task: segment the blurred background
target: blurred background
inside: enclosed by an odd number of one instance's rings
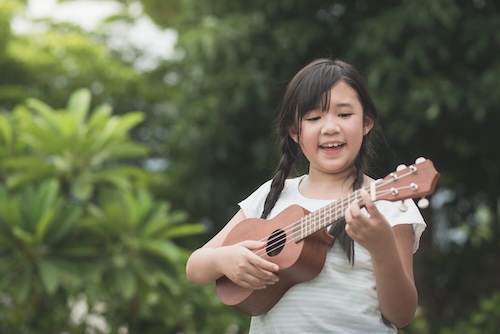
[[[187,257],[220,229],[237,210],[237,203],[271,176],[277,162],[274,120],[286,84],[303,65],[318,57],[340,58],[354,63],[364,75],[381,114],[382,136],[379,141],[379,158],[374,164],[371,177],[384,177],[401,163],[410,164],[420,155],[432,160],[441,176],[429,208],[422,211],[429,223],[414,261],[420,306],[414,322],[399,333],[497,333],[500,328],[500,159],[498,145],[500,141],[500,2],[491,0],[312,0],[250,1],[130,0],[112,1],[0,0],[0,333],[246,333],[249,318],[219,303],[213,286],[197,287],[187,283],[184,270]]]

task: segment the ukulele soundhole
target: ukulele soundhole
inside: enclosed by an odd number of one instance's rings
[[[266,250],[267,255],[271,257],[276,256],[281,252],[285,245],[286,241],[286,235],[284,231],[282,230],[277,230],[272,233],[268,239]]]

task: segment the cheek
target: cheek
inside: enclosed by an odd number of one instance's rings
[[[300,141],[301,146],[305,145],[307,146],[313,144],[311,143],[316,143],[317,138],[317,134],[316,132],[312,126],[304,126],[301,128]]]
[[[354,126],[350,127],[348,131],[350,140],[354,142],[359,142],[360,145],[363,140],[365,135],[368,131],[366,131],[366,128],[361,125],[357,124]]]

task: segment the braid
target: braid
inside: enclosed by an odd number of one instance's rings
[[[288,135],[281,140],[281,145],[282,156],[274,176],[271,184],[270,191],[267,196],[264,204],[264,208],[262,213],[261,218],[265,219],[267,217],[277,201],[284,187],[285,181],[289,175],[292,167],[297,157],[298,146]]]

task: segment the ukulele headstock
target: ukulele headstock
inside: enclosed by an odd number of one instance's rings
[[[426,208],[429,204],[428,200],[424,197],[433,193],[437,182],[440,176],[434,167],[432,161],[424,158],[418,158],[415,163],[409,166],[400,165],[396,170],[385,177],[384,179],[376,181],[372,190],[372,198],[379,200],[384,200],[395,201],[410,198],[423,197],[417,204],[422,208]],[[400,210],[405,211],[405,207],[403,205]]]

